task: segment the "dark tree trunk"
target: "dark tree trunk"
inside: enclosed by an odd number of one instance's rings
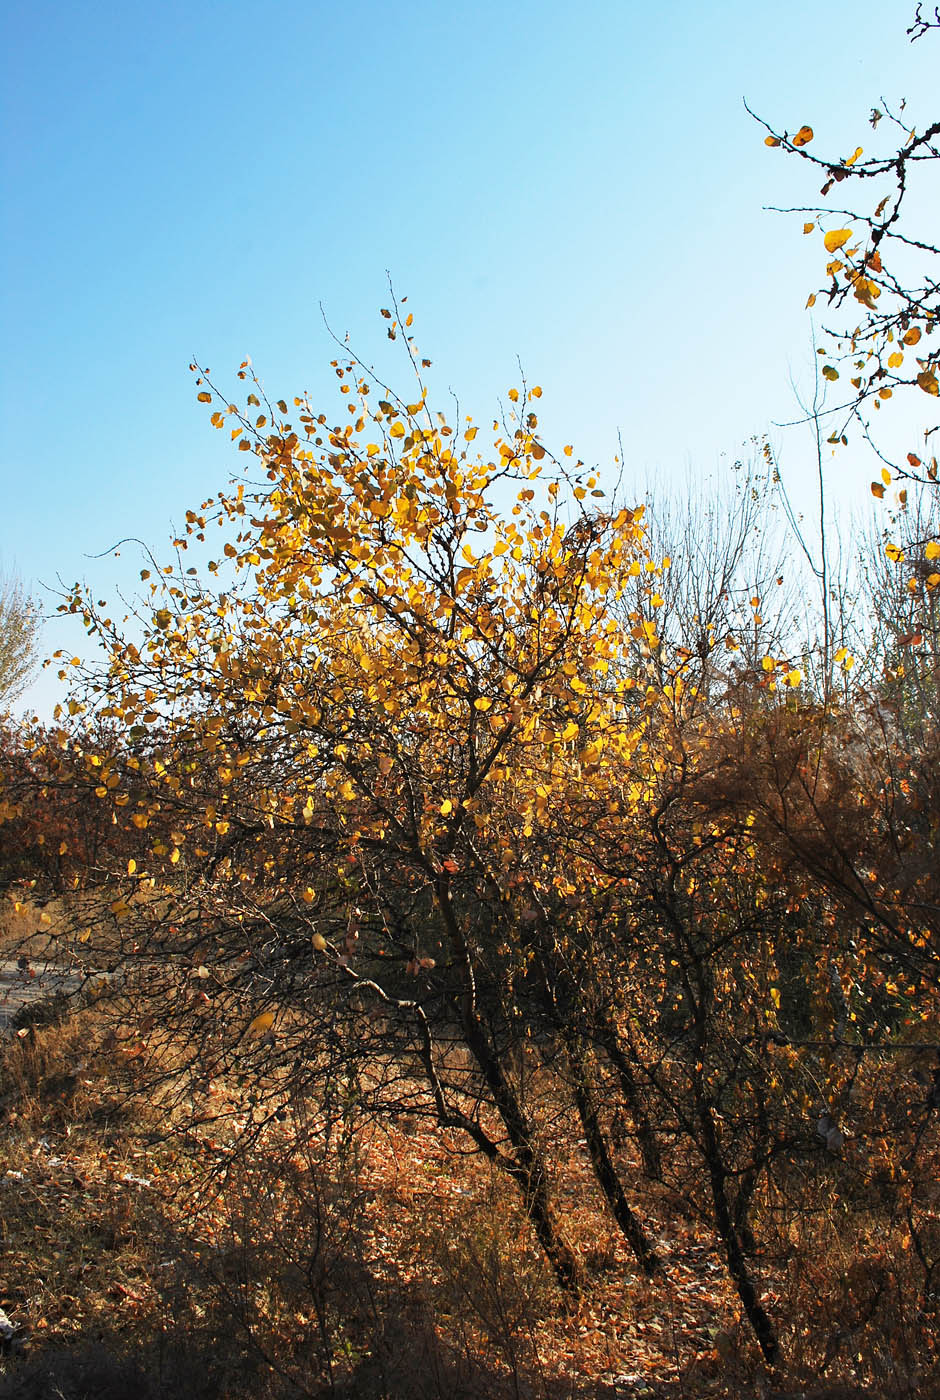
[[[652,1247],[639,1221],[627,1201],[610,1152],[607,1136],[600,1122],[589,1081],[584,1049],[576,1037],[571,1037],[567,1045],[574,1097],[595,1176],[604,1193],[614,1217],[645,1273],[650,1277],[661,1269],[661,1262]]]

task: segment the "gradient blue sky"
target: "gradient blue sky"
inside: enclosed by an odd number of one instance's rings
[[[90,559],[123,535],[143,535],[158,552],[182,515],[240,466],[197,403],[187,364],[195,353],[224,381],[248,354],[274,397],[309,389],[325,405],[331,401],[330,345],[318,305],[363,354],[397,375],[376,309],[387,302],[386,269],[415,314],[420,348],[434,359],[437,386],[458,390],[463,408],[485,418],[517,373],[517,357],[544,389],[542,424],[590,460],[609,462],[623,433],[626,485],[714,476],[751,436],[794,414],[790,375],[803,380],[812,361],[805,296],[820,274],[820,239],[801,239],[798,220],[762,212],[763,204],[807,203],[816,189],[806,170],[765,147],[741,100],[790,130],[810,121],[827,154],[875,144],[866,117],[877,100],[908,98],[912,120],[923,120],[936,88],[937,48],[930,35],[912,47],[904,35],[914,4],[677,3],[660,11],[637,3],[356,3],[32,3],[8,4],[3,63],[3,322],[0,559],[34,587],[87,577],[103,598],[136,578],[137,557]],[[798,493],[809,463],[804,439],[776,434]],[[54,622],[46,644],[83,651],[84,635]],[[864,494],[869,468],[842,456],[837,471]],[[30,698],[47,711],[54,687],[47,674]]]

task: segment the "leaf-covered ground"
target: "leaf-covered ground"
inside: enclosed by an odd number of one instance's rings
[[[174,1137],[156,1105],[131,1104],[126,1095],[142,1065],[135,1041],[121,1049],[96,1007],[57,1025],[22,1028],[3,1039],[0,1090],[0,1228],[4,1263],[0,1302],[24,1341],[0,1362],[0,1396],[169,1395],[507,1395],[512,1396],[929,1395],[932,1382],[926,1368],[915,1374],[885,1335],[878,1378],[867,1342],[865,1388],[853,1375],[852,1330],[809,1311],[788,1339],[792,1370],[775,1378],[762,1370],[709,1237],[674,1194],[636,1189],[636,1199],[665,1263],[665,1279],[646,1281],[601,1211],[577,1134],[554,1125],[559,1209],[584,1267],[584,1289],[577,1303],[562,1304],[513,1199],[484,1163],[413,1119],[339,1127],[329,1143],[312,1136],[303,1150],[293,1150],[283,1131],[243,1154],[203,1132]],[[795,1274],[780,1269],[763,1279],[768,1306],[792,1310]],[[827,1267],[839,1272],[845,1261],[819,1260],[822,1298]]]

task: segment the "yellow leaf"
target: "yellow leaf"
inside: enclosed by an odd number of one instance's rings
[[[799,685],[802,679],[802,672],[798,669],[794,668],[789,671],[785,678],[785,684],[791,687],[795,687]]]
[[[929,541],[925,548],[925,557],[929,560],[933,560],[940,557],[940,544],[936,541]]]
[[[128,875],[133,875],[136,869],[136,861],[132,857],[128,862],[127,867],[127,871]]]
[[[774,1005],[779,1010],[781,1003],[781,997],[779,989],[773,986],[770,990],[770,995]]]
[[[474,701],[474,708],[479,711],[486,711],[490,709],[492,704],[492,700],[485,697],[480,697]]]
[[[563,741],[569,741],[577,736],[579,732],[579,727],[577,723],[573,721],[569,721],[565,728],[562,732],[561,737]]]
[[[804,235],[809,234],[814,230],[815,226],[814,222],[805,222],[803,226],[803,231]]]
[[[319,952],[324,952],[327,948],[327,942],[325,938],[321,933],[317,932],[312,937],[311,941],[315,950]]]
[[[895,351],[888,357],[888,366],[891,368],[898,368],[903,362],[903,353]]]
[[[813,129],[807,125],[803,125],[792,139],[792,144],[797,147],[801,147],[807,144],[813,140],[814,134]]]
[[[781,143],[780,138],[769,134],[765,139],[764,144],[769,147],[778,147]]]
[[[885,488],[880,482],[873,481],[871,484],[871,492],[874,497],[880,500],[884,498]]]
[[[519,400],[519,395],[517,390],[513,388],[508,391],[508,396],[511,402],[515,403]]]
[[[832,365],[824,365],[822,371],[823,377],[827,380],[831,382],[837,381],[839,377],[839,373]]]
[[[773,670],[775,666],[775,661],[770,655],[763,657],[761,664],[764,671],[769,672]]]
[[[202,403],[210,403],[212,397],[210,393],[203,391],[198,394],[197,397],[198,401]]]
[[[936,375],[930,370],[919,373],[916,382],[923,391],[934,396],[940,395],[940,388]]]
[[[441,815],[447,817],[453,810],[453,803],[450,799],[446,799],[441,805],[439,810]]]
[[[890,485],[892,480],[890,472],[887,468],[882,468],[881,475],[882,480],[886,486]]]
[[[816,298],[815,294],[811,293],[808,298],[804,309],[810,308],[815,305]]]
[[[827,252],[831,254],[843,247],[852,238],[852,229],[844,229],[829,230],[824,237],[824,245]]]
[[[852,156],[845,161],[845,165],[849,167],[853,166],[863,153],[863,149],[859,146],[855,150]]]
[[[902,343],[908,346],[913,346],[917,344],[921,338],[921,332],[919,328],[915,326],[908,330],[902,337]]]
[[[401,423],[396,421],[392,426],[390,430],[390,436],[397,439],[404,437],[405,433],[404,427]]]
[[[248,1028],[248,1034],[253,1035],[262,1035],[268,1031],[273,1025],[275,1017],[273,1012],[264,1012],[255,1017],[251,1022]]]

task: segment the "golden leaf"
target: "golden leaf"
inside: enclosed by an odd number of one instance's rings
[[[801,147],[807,144],[813,140],[814,134],[813,129],[807,125],[803,125],[792,139],[792,144],[796,147]]]
[[[828,231],[824,237],[824,245],[827,252],[831,254],[843,247],[849,242],[852,236],[852,230],[844,228]]]
[[[248,1027],[247,1033],[250,1035],[264,1035],[274,1024],[275,1016],[273,1012],[265,1012],[260,1014],[253,1019]]]

